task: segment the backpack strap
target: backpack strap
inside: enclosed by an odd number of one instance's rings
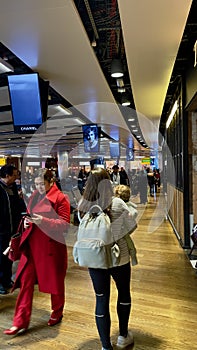
[[[98,214],[99,216],[102,212],[103,214],[103,211],[101,207],[99,205],[95,204],[96,205],[93,205],[89,208],[88,213],[91,214],[92,214],[92,213],[94,209],[95,208],[99,209]],[[77,212],[79,222],[83,221],[82,220],[82,218],[81,218],[79,210]]]
[[[79,224],[82,220],[81,215],[80,217],[80,212],[81,211],[77,210],[77,215],[79,222]]]
[[[95,204],[96,205],[91,206],[88,212],[91,214],[93,212],[94,208],[100,209],[99,210],[98,214],[99,216],[102,212],[103,214],[103,211],[101,207],[99,205]]]

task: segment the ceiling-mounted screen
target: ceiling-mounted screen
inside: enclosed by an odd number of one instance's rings
[[[133,148],[131,148],[127,147],[126,152],[126,160],[129,161],[133,161],[134,159],[134,153]]]
[[[117,158],[121,157],[120,156],[120,147],[119,142],[113,142],[113,141],[109,143],[110,149],[110,156],[112,159]]]
[[[43,122],[46,118],[48,102],[48,84],[40,83],[38,73],[31,73],[33,74],[9,75],[8,78],[8,86],[9,90],[11,107],[15,133],[24,134],[34,134],[39,128],[39,132],[45,132]]]
[[[99,127],[95,124],[90,124],[86,125],[83,125],[82,127],[83,133],[84,147],[84,151],[87,152],[99,152],[100,147],[99,140]]]

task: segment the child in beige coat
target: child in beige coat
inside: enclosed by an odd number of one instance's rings
[[[125,185],[118,185],[114,187],[114,192],[115,196],[120,198],[126,203],[128,208],[131,213],[133,218],[136,219],[137,215],[138,215],[137,206],[136,204],[131,201],[130,200],[131,192],[130,187],[129,187]],[[131,231],[129,232],[128,233],[125,237],[129,250],[131,258],[132,266],[136,265],[138,264],[137,257],[137,252],[133,241],[130,236],[133,231],[134,231],[136,227]]]

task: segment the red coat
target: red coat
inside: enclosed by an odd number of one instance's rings
[[[68,197],[61,192],[57,187],[55,183],[44,198],[39,202],[36,201],[39,194],[37,190],[30,196],[29,204],[27,209],[30,214],[36,213],[43,216],[42,223],[38,226],[34,224],[30,224],[30,227],[23,232],[20,245],[22,253],[19,263],[13,288],[13,290],[20,287],[20,276],[28,261],[29,253],[33,257],[39,289],[42,292],[53,294],[60,294],[64,292],[64,282],[67,266],[67,250],[63,234],[66,232],[70,218],[70,205]]]

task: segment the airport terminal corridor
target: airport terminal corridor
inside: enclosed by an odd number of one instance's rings
[[[158,206],[158,201],[165,200],[163,194],[152,197],[148,196],[148,202],[146,206],[139,204],[138,195],[132,199],[138,204],[139,218],[138,227],[133,234],[133,239],[137,248],[139,265],[132,267],[132,310],[130,320],[130,328],[134,334],[135,344],[127,349],[144,350],[174,350],[197,349],[196,336],[197,316],[196,318],[197,296],[196,290],[197,284],[197,276],[196,271],[191,265],[187,255],[179,244],[170,224],[164,215],[162,223],[157,227],[161,220],[162,210],[157,210],[157,217],[154,213]],[[86,268],[80,268],[73,262],[72,253],[72,239],[74,242],[74,232],[68,238],[69,265],[66,280],[66,303],[62,322],[54,327],[48,327],[47,322],[50,315],[50,295],[38,292],[36,285],[35,288],[32,317],[29,329],[23,334],[13,337],[4,335],[3,330],[11,326],[16,297],[18,290],[11,294],[0,296],[0,350],[7,350],[35,350],[39,349],[46,350],[97,350],[101,349],[94,318],[94,309],[95,301],[91,282]],[[111,328],[112,342],[116,350],[116,341],[118,334],[118,326],[116,312],[116,291],[112,281],[111,300]],[[150,223],[153,230],[150,230]]]

